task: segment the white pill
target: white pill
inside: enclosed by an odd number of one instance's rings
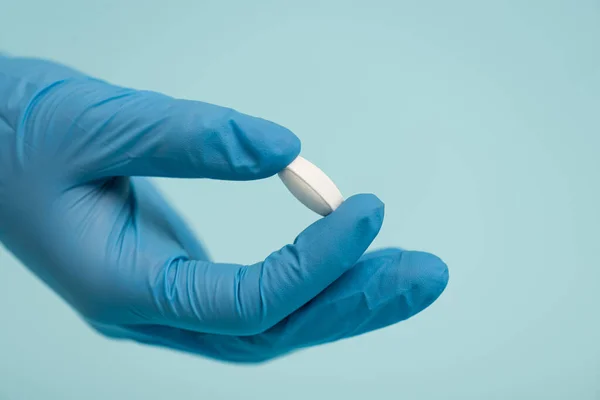
[[[344,200],[342,194],[330,178],[326,174],[313,164],[299,155],[294,161],[278,174],[279,177],[287,188],[300,202],[313,211],[323,216],[327,215],[334,211]]]

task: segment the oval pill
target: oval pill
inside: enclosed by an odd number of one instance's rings
[[[329,215],[333,211],[345,200],[337,187],[327,175],[312,163],[300,156],[298,156],[295,160],[277,175],[294,197],[311,210],[323,216]]]

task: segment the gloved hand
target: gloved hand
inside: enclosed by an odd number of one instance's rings
[[[334,213],[313,223],[291,243],[251,266],[213,262],[183,221],[146,177],[202,178],[240,181],[266,178],[279,172],[299,154],[300,142],[294,134],[279,125],[210,104],[175,99],[161,94],[114,86],[61,65],[42,60],[0,57],[0,242],[76,310],[88,324],[104,335],[176,349],[230,362],[262,362],[301,348],[354,336],[407,319],[430,305],[445,288],[449,276],[445,264],[433,255],[390,248],[363,255],[381,227],[385,206],[372,194],[357,195],[346,200]]]

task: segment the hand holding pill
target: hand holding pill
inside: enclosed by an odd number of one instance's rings
[[[281,125],[216,105],[173,98],[163,94],[115,86],[56,63],[42,60],[0,57],[0,242],[83,317],[83,321],[107,337],[127,339],[230,362],[255,363],[270,360],[297,350],[355,336],[405,320],[427,308],[443,292],[449,276],[444,262],[430,254],[393,247],[366,252],[381,230],[385,206],[374,194],[358,194],[344,199],[334,183],[314,165],[300,156],[300,138]],[[277,176],[303,205],[323,216],[261,259],[240,263],[213,260],[201,240],[148,177],[197,179],[196,206],[201,213],[222,215],[225,229],[247,231],[249,242],[258,243],[264,226],[244,226],[229,215],[227,206],[206,205],[202,200],[202,180],[250,181]],[[239,243],[231,241],[222,257],[239,257]],[[211,230],[205,225],[200,230],[210,240]]]

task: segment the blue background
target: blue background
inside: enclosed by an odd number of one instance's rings
[[[303,140],[303,155],[326,171],[346,195],[373,191],[386,202],[386,221],[374,247],[393,245],[433,252],[443,258],[450,267],[450,285],[437,303],[411,320],[365,336],[305,351],[272,363],[256,367],[227,365],[160,349],[106,340],[89,330],[68,307],[7,253],[0,249],[0,399],[308,399],[600,399],[600,264],[597,253],[600,243],[600,4],[596,1],[315,1],[154,1],[0,0],[0,49],[11,53],[51,58],[118,84],[161,91],[177,97],[209,101],[275,121],[293,130]],[[259,182],[233,183],[160,179],[159,185],[205,241],[215,259],[245,263],[257,261],[286,242],[315,219],[275,178]]]

